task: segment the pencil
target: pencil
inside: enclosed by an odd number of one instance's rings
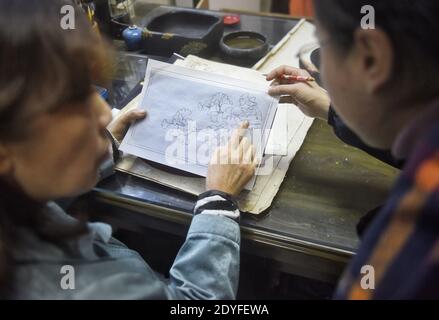
[[[279,78],[282,80],[287,80],[293,82],[310,82],[315,81],[315,78],[308,76],[298,76],[288,75],[282,74]]]
[[[315,78],[310,76],[296,76],[283,74],[279,76],[278,79],[282,80],[286,80],[292,82],[311,82],[315,81]],[[267,76],[267,74],[263,74],[263,76]]]

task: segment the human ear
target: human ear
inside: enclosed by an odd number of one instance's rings
[[[385,32],[380,29],[359,29],[355,32],[354,39],[356,52],[360,70],[363,81],[364,88],[367,92],[372,94],[377,92],[391,80],[394,61],[394,51],[391,40]]]

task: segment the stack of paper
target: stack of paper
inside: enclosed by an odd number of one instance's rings
[[[273,124],[274,129],[269,136],[265,153],[262,175],[258,175],[250,191],[244,190],[238,200],[242,211],[257,214],[267,209],[271,204],[287,172],[288,168],[296,153],[300,148],[312,123],[313,119],[305,116],[295,105],[283,104],[278,106],[276,115]],[[237,79],[240,84],[244,81],[251,84],[252,89],[267,87],[265,79],[262,75],[281,65],[287,64],[298,67],[299,63],[296,55],[303,46],[314,40],[314,26],[303,20],[285,36],[283,40],[267,54],[268,55],[255,65],[254,70],[213,62],[189,55],[185,60],[176,61],[177,65],[199,71],[206,71],[218,75],[218,78],[225,75]],[[189,177],[170,173],[153,167],[142,160],[133,156],[125,155],[121,162],[117,165],[117,169],[182,191],[197,195],[205,191],[205,178]],[[145,92],[143,92],[121,111],[123,112],[141,105]],[[131,153],[136,153],[126,145],[122,148]],[[179,121],[168,121],[171,125]],[[134,126],[128,134],[135,132]],[[165,127],[168,122],[164,122]]]

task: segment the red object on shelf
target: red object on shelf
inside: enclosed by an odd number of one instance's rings
[[[239,23],[240,21],[240,16],[238,15],[225,15],[223,19],[224,24],[227,25],[234,25]]]
[[[313,11],[314,13],[312,0],[290,0],[289,7],[290,15],[301,17],[313,17]]]

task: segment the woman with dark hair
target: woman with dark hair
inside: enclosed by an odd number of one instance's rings
[[[317,35],[320,43],[322,80],[328,93],[314,83],[302,83],[288,84],[276,80],[281,74],[308,75],[306,71],[286,66],[273,70],[266,79],[274,83],[269,92],[274,95],[286,95],[306,114],[326,120],[334,126],[336,134],[343,139],[396,166],[403,163],[403,170],[387,202],[367,228],[357,253],[341,281],[335,297],[343,299],[396,299],[439,298],[439,60],[439,2],[435,0],[314,0]],[[362,8],[367,5],[375,10],[375,29],[362,28]],[[386,154],[384,150],[391,150],[391,156]]]
[[[14,299],[105,299],[109,298],[132,299],[207,299],[234,298],[236,294],[239,268],[239,211],[232,197],[238,194],[254,173],[254,149],[245,138],[240,139],[241,130],[236,132],[227,146],[219,149],[215,154],[221,161],[211,162],[207,179],[207,192],[201,195],[196,205],[193,220],[186,239],[170,271],[170,278],[166,280],[154,273],[138,254],[111,237],[111,227],[105,224],[80,222],[69,216],[51,200],[70,197],[89,191],[98,180],[98,171],[107,158],[110,145],[106,128],[111,119],[111,111],[92,86],[107,78],[109,66],[108,48],[92,29],[81,10],[68,0],[0,0],[0,293],[3,298]],[[120,138],[129,122],[146,116],[140,112],[132,111],[111,126],[112,136]],[[75,28],[66,30],[60,27],[62,5],[73,5],[75,9]],[[229,202],[226,210],[218,211],[218,203]],[[62,278],[73,270],[75,276],[67,281]],[[249,127],[247,122],[241,128]],[[228,161],[233,156],[233,164]]]

